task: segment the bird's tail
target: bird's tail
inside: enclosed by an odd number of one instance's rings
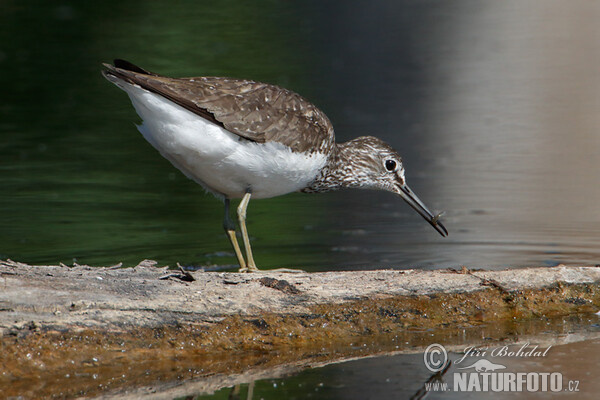
[[[159,75],[146,70],[133,64],[133,63],[120,59],[114,59],[114,65],[103,63],[103,65],[106,69],[102,71],[103,76],[111,82],[116,83],[119,79],[132,84],[138,83],[136,78],[140,75],[155,76],[159,76]]]

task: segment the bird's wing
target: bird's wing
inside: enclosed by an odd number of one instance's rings
[[[174,78],[165,77],[152,73],[123,60],[115,60],[115,65],[103,64],[108,69],[103,71],[103,75],[111,75],[160,95],[196,114],[246,139],[260,143],[271,142],[278,142],[290,147],[295,151],[326,151],[334,142],[333,127],[326,115],[314,105],[296,93],[277,86],[248,80],[214,77]]]

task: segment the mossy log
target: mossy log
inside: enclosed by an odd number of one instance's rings
[[[248,274],[217,272],[185,272],[141,264],[134,268],[74,266],[32,266],[8,260],[0,262],[0,381],[13,382],[0,395],[20,395],[18,381],[28,388],[27,377],[72,377],[95,371],[117,387],[114,379],[124,368],[131,372],[125,385],[145,384],[149,374],[143,372],[177,359],[177,369],[189,365],[205,365],[207,376],[225,372],[245,373],[243,366],[260,364],[261,368],[278,368],[305,359],[322,362],[356,356],[356,343],[378,343],[371,353],[386,351],[386,343],[398,350],[398,342],[417,347],[425,345],[433,338],[411,334],[426,329],[440,335],[460,327],[517,320],[538,320],[584,312],[597,312],[600,308],[600,268],[567,266],[490,271],[458,270],[391,270],[303,273],[264,272]],[[74,378],[67,383],[74,394],[81,395]],[[136,379],[131,371],[141,371]],[[89,387],[89,382],[82,382],[81,387]],[[274,359],[265,354],[279,354]]]

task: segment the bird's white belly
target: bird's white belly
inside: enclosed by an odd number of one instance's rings
[[[285,194],[302,189],[315,179],[319,171],[326,164],[326,156],[321,153],[294,153],[287,147],[277,142],[257,143],[241,138],[221,127],[208,121],[160,96],[133,85],[122,83],[118,85],[128,93],[136,110],[144,122],[138,128],[145,138],[166,158],[187,176],[203,186],[215,195],[233,198],[242,197],[249,189],[255,198],[267,198]]]

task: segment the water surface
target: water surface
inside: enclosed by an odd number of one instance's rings
[[[236,263],[221,228],[222,205],[182,175],[148,145],[134,127],[138,119],[126,96],[99,76],[100,64],[120,56],[157,72],[175,76],[223,75],[274,82],[299,92],[321,107],[335,124],[338,141],[369,133],[390,142],[404,156],[409,184],[434,211],[444,210],[450,238],[442,238],[400,199],[388,193],[349,191],[319,195],[294,194],[250,203],[249,224],[257,261],[263,267],[300,267],[310,270],[468,266],[485,267],[597,263],[599,259],[600,139],[600,48],[599,5],[594,2],[475,2],[391,2],[324,4],[320,2],[245,4],[225,2],[207,7],[191,2],[32,2],[4,1],[0,18],[1,112],[0,140],[0,256],[31,263],[134,264],[147,257],[164,264],[229,265]]]
[[[495,323],[468,328],[452,337],[442,338],[438,332],[423,332],[424,341],[436,342],[446,347],[449,359],[453,363],[440,381],[446,384],[449,390],[442,392],[429,391],[425,397],[419,397],[424,384],[433,374],[425,366],[423,352],[410,348],[416,342],[398,342],[397,349],[379,357],[366,357],[309,369],[287,376],[256,380],[221,389],[212,393],[194,393],[192,389],[188,393],[198,399],[226,399],[238,392],[241,399],[310,399],[411,399],[415,398],[442,399],[479,399],[483,398],[522,399],[546,398],[550,396],[562,398],[595,399],[600,388],[595,372],[600,366],[597,357],[588,356],[600,351],[600,327],[597,316],[583,316],[514,323]],[[482,359],[506,367],[496,372],[509,373],[562,373],[564,385],[560,392],[544,391],[528,391],[525,384],[523,392],[505,391],[463,391],[454,378],[454,373],[475,373],[474,369],[467,367]],[[515,356],[518,349],[532,350],[535,346],[546,355],[537,357]],[[493,351],[504,352],[504,356],[489,356]],[[487,351],[486,357],[476,353],[472,349],[482,352]],[[464,356],[467,349],[470,355]],[[405,334],[404,339],[411,337]],[[476,339],[478,333],[481,339]]]

